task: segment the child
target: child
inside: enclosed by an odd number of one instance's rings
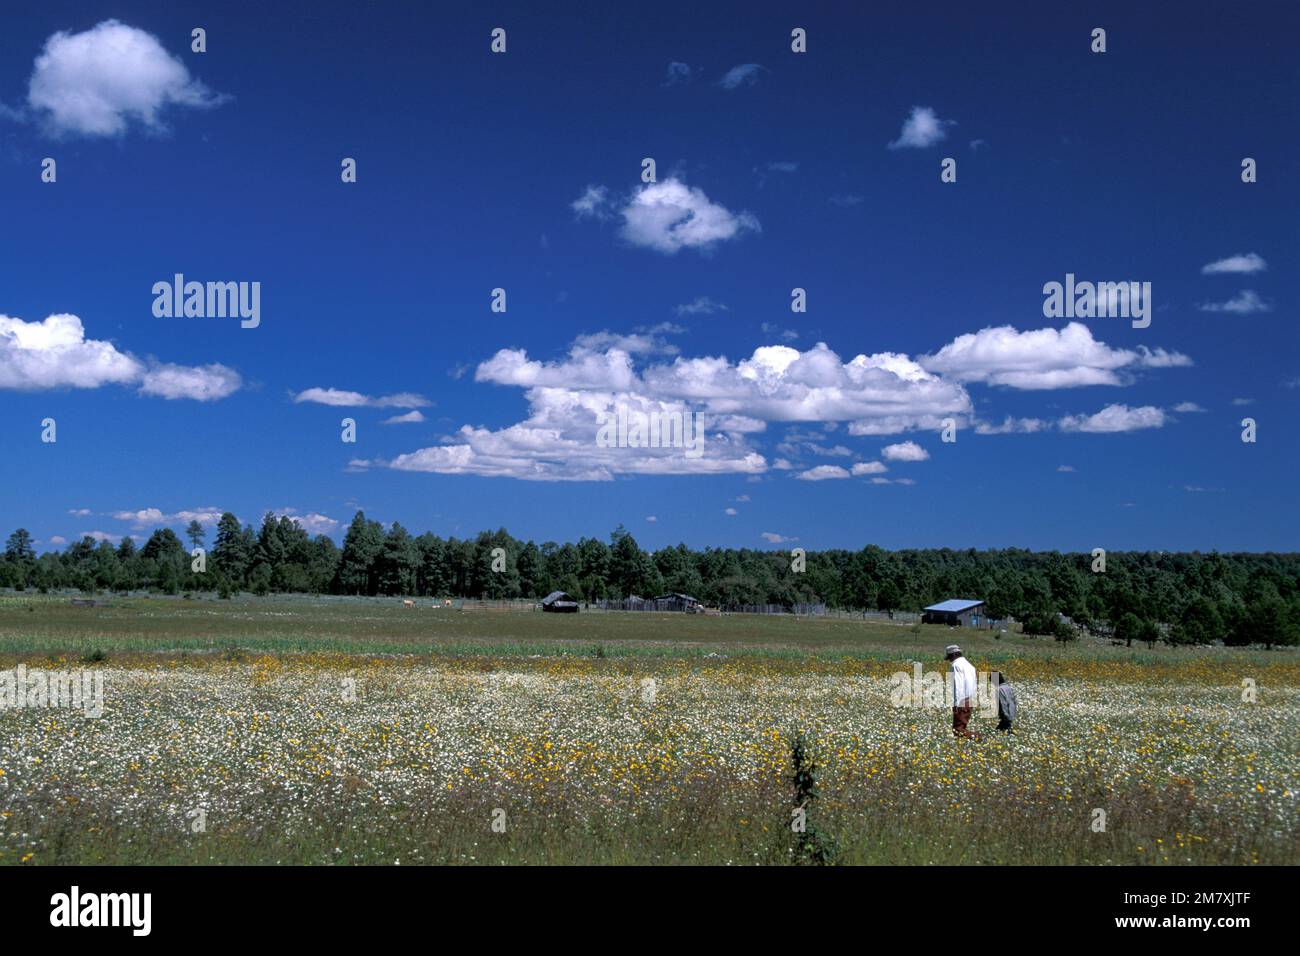
[[[1017,706],[1017,699],[1014,689],[1001,671],[994,673],[994,683],[997,688],[998,712],[999,719],[996,730],[1013,734],[1012,724],[1016,714]]]

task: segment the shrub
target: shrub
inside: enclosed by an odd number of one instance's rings
[[[804,736],[801,732],[791,740],[792,775],[790,779],[794,789],[794,798],[792,818],[792,829],[796,836],[795,859],[796,864],[825,865],[833,862],[837,849],[834,839],[820,830],[812,819],[812,807],[818,798],[817,766],[810,753]]]

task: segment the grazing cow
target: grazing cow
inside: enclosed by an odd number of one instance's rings
[[[415,607],[415,600],[403,600],[403,607]]]

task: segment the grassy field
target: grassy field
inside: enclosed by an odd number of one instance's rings
[[[1125,648],[844,619],[591,613],[564,615],[405,608],[393,600],[284,599],[202,600],[118,598],[107,608],[71,608],[66,597],[0,596],[0,668],[93,669],[104,678],[103,716],[34,705],[0,711],[0,863],[419,863],[423,862],[784,863],[807,859],[808,839],[792,831],[791,739],[807,738],[821,794],[805,810],[827,858],[838,863],[1290,863],[1300,860],[1300,660],[1294,652],[1224,649]],[[976,715],[979,742],[953,740],[944,707],[895,706],[890,676],[914,667],[944,673],[942,650],[956,635],[979,670],[1003,669],[1018,688],[1022,709],[1015,736],[994,734],[992,718]],[[1243,700],[1243,680],[1258,689],[1255,701]]]

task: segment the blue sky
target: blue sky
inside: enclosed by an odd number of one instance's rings
[[[997,14],[928,5],[914,13],[765,4],[659,4],[632,17],[615,5],[573,5],[562,15],[506,5],[53,3],[6,12],[0,51],[0,528],[29,527],[46,548],[91,532],[116,537],[230,510],[254,524],[266,510],[296,514],[310,530],[340,533],[354,511],[447,536],[504,526],[523,538],[570,540],[626,525],[644,546],[977,547],[1293,550],[1300,526],[1294,501],[1300,356],[1294,324],[1297,199],[1297,9],[1291,4],[1094,6],[1086,11],[1006,4]],[[619,406],[703,414],[706,452],[596,447],[597,412]],[[154,316],[152,287],[179,272],[189,280],[261,282],[260,320]],[[1046,318],[1043,285],[1077,280],[1152,283],[1149,327],[1122,317]],[[790,51],[792,28],[806,28],[808,53]],[[1241,182],[1242,157],[1258,161],[1258,182]],[[506,53],[490,52],[490,30],[506,28]],[[207,53],[190,51],[192,28],[207,30]],[[1092,28],[1106,28],[1106,53],[1090,52]],[[342,158],[357,159],[357,182],[341,182]],[[357,420],[357,442],[340,441],[342,418]],[[807,313],[790,311],[793,288],[807,290]],[[657,182],[641,182],[642,158],[655,158]],[[41,442],[42,419],[56,419],[57,442]],[[957,182],[939,181],[946,157],[957,160]],[[1257,442],[1241,441],[1243,417],[1257,421]],[[40,181],[45,157],[57,160],[57,182]],[[507,312],[490,311],[494,288],[506,289]]]

